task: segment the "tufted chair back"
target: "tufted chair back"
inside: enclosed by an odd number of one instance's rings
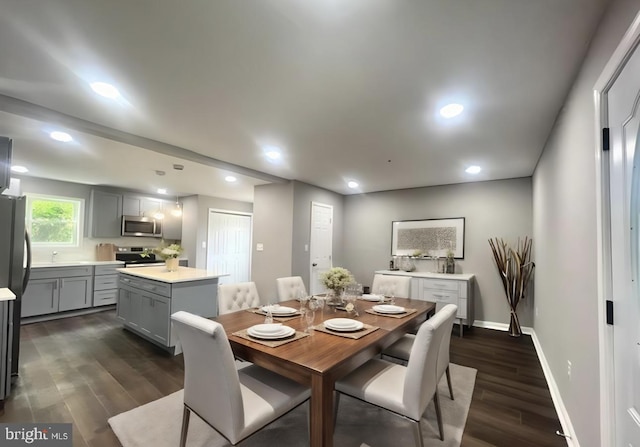
[[[254,282],[242,282],[244,283],[224,284],[220,284],[218,287],[218,314],[221,315],[252,307],[256,307],[260,305],[260,299]]]
[[[294,299],[298,298],[300,293],[304,296],[308,295],[307,294],[305,286],[303,280],[300,276],[295,276],[293,277],[285,277],[276,279],[277,285],[278,297],[280,302]]]
[[[376,274],[375,273],[371,290],[371,293],[376,294],[384,294],[388,295],[392,294],[396,297],[406,298],[410,298],[411,282],[411,276],[390,275]]]

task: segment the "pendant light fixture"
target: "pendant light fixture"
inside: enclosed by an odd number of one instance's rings
[[[179,202],[178,199],[177,195],[176,197],[176,200],[174,208],[171,210],[171,214],[176,217],[178,217],[182,216],[183,212]]]

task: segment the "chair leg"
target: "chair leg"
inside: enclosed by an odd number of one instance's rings
[[[185,447],[186,443],[188,429],[190,417],[190,410],[185,406],[184,405],[183,414],[182,427],[181,432],[180,443],[180,447]]]
[[[453,394],[451,378],[450,374],[450,370],[449,366],[447,366],[446,371],[446,375],[448,386],[450,393],[451,400],[454,400],[454,396]]]
[[[423,439],[421,431],[420,421],[412,421],[414,437],[415,439],[415,443],[416,447],[424,447]]]
[[[440,435],[440,439],[443,441],[444,440],[443,427],[442,417],[438,393],[437,389],[434,395],[434,401],[436,412],[438,426]]]
[[[334,402],[333,415],[333,419],[334,425],[333,423],[334,434],[337,423],[337,417],[340,398],[341,393],[337,391],[334,391]]]

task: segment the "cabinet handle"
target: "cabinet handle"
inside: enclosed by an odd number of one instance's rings
[[[125,278],[123,278],[122,281],[125,282],[130,282],[130,280]]]

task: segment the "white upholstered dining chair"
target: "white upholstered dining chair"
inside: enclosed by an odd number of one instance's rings
[[[372,359],[340,380],[336,382],[336,406],[339,405],[340,393],[345,394],[382,408],[409,419],[413,424],[413,429],[416,445],[423,447],[423,441],[420,424],[420,420],[429,402],[433,399],[435,404],[440,438],[444,439],[442,419],[437,391],[437,364],[439,347],[446,331],[451,329],[456,310],[454,306],[445,306],[440,312],[422,324],[416,335],[416,341],[413,345],[407,366],[397,364],[378,359]]]
[[[220,284],[218,287],[218,314],[221,315],[252,307],[256,307],[260,305],[260,300],[256,286],[254,282],[242,282],[244,283]]]
[[[407,276],[391,275],[375,274],[374,277],[371,289],[371,293],[374,294],[394,295],[395,297],[410,298],[411,282],[411,277]]]
[[[307,293],[303,280],[300,276],[294,276],[292,277],[284,277],[276,279],[277,286],[278,298],[280,302],[298,298],[301,293],[302,297],[307,295]]]
[[[449,391],[451,399],[454,400],[449,364],[450,364],[450,348],[451,332],[453,324],[453,319],[449,328],[442,338],[438,354],[437,380],[439,381],[445,373],[446,375]],[[404,361],[408,361],[410,356],[413,345],[417,337],[412,334],[405,334],[401,339],[383,351],[383,356],[387,356],[399,359]],[[449,304],[440,310],[441,312],[445,308],[451,306],[455,307],[457,313],[457,306]]]
[[[306,387],[270,371],[254,365],[248,366],[238,371],[235,366],[233,354],[223,326],[218,323],[181,310],[170,317],[182,346],[184,357],[184,405],[180,446],[185,447],[191,411],[193,412],[234,445],[295,408],[309,399],[310,390]]]

